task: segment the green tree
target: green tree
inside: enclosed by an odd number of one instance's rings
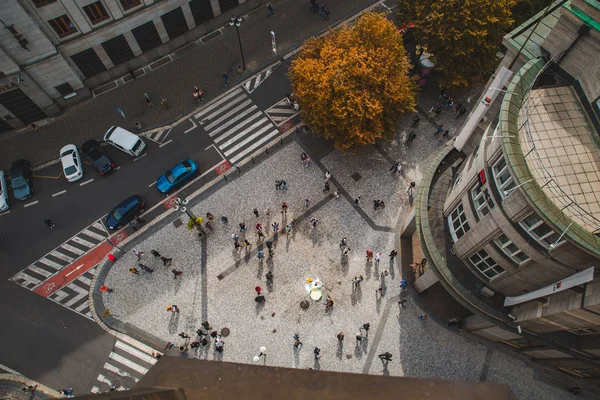
[[[350,151],[364,145],[373,144],[380,139],[390,140],[395,135],[395,123],[400,114],[414,111],[415,102],[415,81],[409,77],[410,64],[406,56],[402,40],[393,23],[376,13],[366,13],[352,26],[345,26],[321,37],[309,39],[290,68],[289,76],[300,107],[302,117],[317,135],[334,140],[336,148],[342,151]]]
[[[441,85],[447,87],[465,86],[474,81],[487,78],[498,62],[495,56],[505,32],[512,26],[511,9],[515,4],[515,0],[399,0],[398,18],[403,22],[413,22],[415,26],[415,37],[433,55],[436,70],[442,74]]]

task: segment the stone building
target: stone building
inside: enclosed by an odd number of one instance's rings
[[[131,74],[139,75],[146,72],[140,67],[157,68],[169,57],[170,52],[223,26],[230,16],[221,14],[238,6],[237,12],[243,13],[260,4],[258,0],[28,0],[0,0],[0,128],[2,132],[57,114],[63,109],[92,95],[92,90],[102,90],[102,85],[121,79],[132,79]]]
[[[426,265],[417,276],[414,287],[423,296],[444,292],[456,305],[452,312],[461,316],[461,328],[483,338],[511,346],[542,364],[598,384],[600,380],[600,277],[596,271],[600,265],[600,3],[594,0],[564,0],[554,2],[546,15],[542,12],[504,37],[506,53],[458,136],[439,153],[420,184],[415,211],[415,229],[406,228],[403,243],[415,232],[413,240],[419,240]]]

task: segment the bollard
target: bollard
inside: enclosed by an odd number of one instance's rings
[[[240,167],[236,164],[235,166],[239,174],[240,172],[241,174],[241,170]]]
[[[283,146],[283,136],[280,140],[280,142]]]
[[[268,149],[269,148],[265,148],[267,156],[269,154]]]
[[[228,181],[227,176],[225,175],[223,175],[225,181]]]
[[[253,156],[252,159],[253,164],[255,164],[255,161]]]

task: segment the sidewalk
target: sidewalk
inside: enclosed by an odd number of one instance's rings
[[[246,61],[246,72],[240,76],[237,72],[237,66],[241,64],[239,47],[235,30],[227,25],[221,36],[205,44],[193,43],[179,53],[172,54],[174,61],[119,88],[68,109],[53,122],[34,132],[28,129],[20,132],[10,132],[0,136],[0,169],[8,169],[12,161],[19,158],[25,158],[35,165],[57,158],[59,149],[68,142],[79,145],[89,138],[101,139],[105,131],[112,125],[120,125],[134,131],[133,122],[140,122],[144,130],[168,124],[198,107],[192,96],[192,87],[197,84],[206,94],[205,104],[223,92],[222,74],[227,71],[230,87],[243,80],[280,58],[303,43],[307,38],[317,35],[372,4],[374,0],[328,0],[328,7],[331,11],[331,18],[326,21],[310,11],[310,1],[280,0],[272,3],[276,14],[270,18],[265,5],[250,13],[239,28]],[[276,32],[277,54],[272,53],[270,31]],[[149,108],[141,95],[147,92],[155,106]],[[164,110],[160,104],[161,98],[167,98],[170,109]],[[127,116],[127,122],[117,111],[117,107],[121,108]]]

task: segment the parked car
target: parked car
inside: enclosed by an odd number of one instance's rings
[[[186,159],[169,170],[164,174],[158,178],[156,186],[159,191],[163,193],[166,193],[180,186],[191,179],[198,171],[198,166],[192,159]]]
[[[32,183],[32,168],[30,163],[22,158],[13,162],[11,166],[11,185],[15,198],[19,200],[27,200],[33,195],[34,191]]]
[[[8,210],[9,209],[8,188],[6,182],[5,174],[3,170],[0,170],[0,212],[3,212]]]
[[[145,209],[145,201],[140,195],[132,195],[116,206],[106,215],[105,222],[109,229],[114,230],[119,228],[131,221],[135,216],[142,213]]]
[[[139,137],[133,133],[117,126],[112,126],[105,134],[103,140],[122,151],[135,157],[140,157],[146,147],[146,145],[142,138]]]
[[[112,171],[115,166],[114,162],[112,160],[101,147],[99,143],[95,139],[90,139],[81,146],[81,150],[86,157],[94,167],[98,170],[101,175],[106,175]]]
[[[69,182],[75,182],[83,177],[83,170],[80,156],[77,148],[74,144],[70,144],[63,147],[60,151],[60,157],[65,177]]]

